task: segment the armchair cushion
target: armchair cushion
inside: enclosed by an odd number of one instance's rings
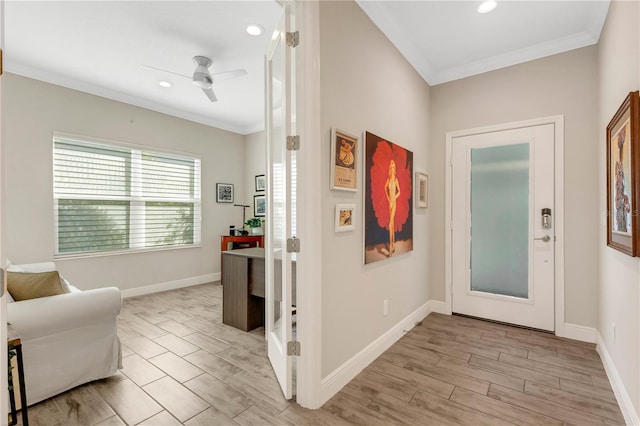
[[[35,273],[17,272],[9,272],[7,274],[7,288],[13,299],[16,301],[26,300],[43,297],[64,294],[65,292],[62,287],[60,278],[57,271]]]

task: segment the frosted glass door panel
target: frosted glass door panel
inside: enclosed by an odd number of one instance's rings
[[[472,291],[476,291],[522,298],[528,298],[529,286],[529,143],[471,149],[471,273],[470,286]]]

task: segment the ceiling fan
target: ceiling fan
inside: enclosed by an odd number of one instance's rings
[[[213,63],[211,59],[204,56],[194,56],[193,60],[196,65],[193,75],[189,76],[158,68],[146,65],[141,65],[142,67],[179,76],[185,78],[189,78],[195,86],[201,88],[202,90],[212,103],[218,100],[212,88],[213,84],[222,81],[247,75],[247,71],[242,69],[210,74],[209,69]]]

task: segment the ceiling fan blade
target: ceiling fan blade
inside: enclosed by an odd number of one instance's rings
[[[243,69],[237,69],[239,70],[235,70],[211,74],[211,76],[215,82],[223,81],[247,75],[247,71]]]
[[[192,76],[189,76],[177,73],[163,69],[158,68],[142,64],[141,63],[141,67],[153,70],[170,74],[178,76],[189,79],[192,79]]]
[[[213,104],[214,103],[218,100],[213,90],[211,89],[202,89],[203,91]]]

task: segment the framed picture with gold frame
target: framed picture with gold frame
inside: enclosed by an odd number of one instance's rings
[[[606,130],[607,156],[607,245],[626,254],[635,257],[640,256],[640,217],[638,213],[640,206],[640,131],[639,112],[640,102],[639,91],[629,93],[609,123]]]
[[[359,147],[359,137],[333,127],[331,138],[331,190],[357,191],[357,186]]]

